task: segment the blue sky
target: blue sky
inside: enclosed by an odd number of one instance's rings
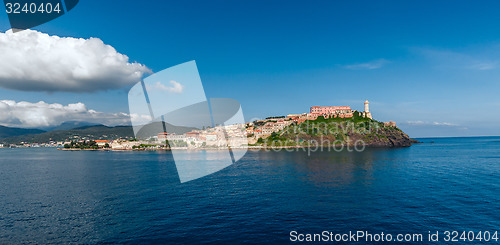
[[[97,37],[120,53],[156,72],[195,59],[208,97],[233,98],[241,102],[246,119],[305,112],[313,105],[348,105],[361,111],[365,98],[369,100],[374,118],[383,121],[393,120],[412,137],[443,136],[500,135],[500,116],[497,95],[500,88],[500,30],[499,1],[485,1],[478,4],[468,1],[247,1],[118,1],[81,1],[73,10],[59,18],[33,29],[44,33],[66,37],[84,38]],[[69,104],[81,102],[93,110],[105,112],[128,112],[127,92],[130,87],[98,92],[26,92],[0,88],[0,99],[7,100]],[[0,14],[0,31],[4,32],[10,28],[6,14]]]

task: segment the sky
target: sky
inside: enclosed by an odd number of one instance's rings
[[[128,93],[137,79],[195,59],[207,98],[231,98],[240,102],[246,121],[273,116],[308,112],[311,106],[347,105],[354,109],[363,110],[363,102],[368,99],[374,120],[393,121],[412,137],[500,135],[500,102],[497,95],[500,90],[500,18],[498,1],[484,1],[479,4],[469,1],[204,1],[118,1],[103,1],[85,0],[65,15],[24,32],[9,33],[10,26],[4,6],[0,6],[0,112],[0,124],[9,126],[34,127],[61,123],[67,120],[95,120],[112,125],[123,124],[129,119]]]

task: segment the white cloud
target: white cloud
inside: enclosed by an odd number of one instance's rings
[[[433,122],[432,125],[439,126],[451,126],[455,127],[459,125],[451,123],[445,122]]]
[[[0,125],[15,127],[33,128],[40,127],[56,126],[67,121],[82,121],[94,123],[98,123],[108,125],[129,125],[131,120],[141,123],[150,121],[151,117],[147,115],[130,115],[126,113],[108,113],[95,111],[87,108],[85,104],[79,103],[64,105],[56,103],[51,104],[41,101],[37,103],[23,102],[18,102],[10,100],[0,100]]]
[[[155,89],[172,93],[176,93],[179,94],[183,92],[184,88],[185,87],[181,84],[171,79],[170,84],[173,86],[171,87],[166,86],[160,82],[158,82],[152,86],[152,89]]]
[[[27,30],[15,33],[10,30],[5,33],[0,33],[0,86],[9,89],[25,91],[42,91],[53,92],[57,91],[76,92],[92,92],[100,90],[118,89],[138,82],[143,74],[152,72],[145,66],[135,62],[130,64],[128,56],[118,53],[112,46],[104,44],[99,38],[91,38],[87,39],[79,38],[51,36],[34,30]]]
[[[391,63],[387,60],[383,59],[379,59],[377,60],[371,61],[366,63],[362,63],[347,65],[346,65],[342,67],[346,69],[357,70],[369,70],[378,69],[389,63]]]
[[[454,127],[458,127],[459,125],[453,123],[445,122],[436,122],[438,121],[433,122],[415,121],[408,121],[402,123],[403,125],[418,126],[443,126]]]
[[[497,62],[478,62],[480,63],[473,64],[468,67],[469,69],[478,70],[492,70],[497,68],[498,67]]]
[[[446,50],[423,48],[413,48],[412,50],[416,53],[426,58],[435,68],[444,69],[461,69],[483,71],[498,70],[500,67],[500,61],[497,57],[500,51],[498,47],[489,47],[484,50],[453,51],[451,50]]]
[[[421,125],[426,125],[426,123],[422,121],[406,121],[408,122],[403,122],[403,124],[412,125],[416,125],[414,126]]]

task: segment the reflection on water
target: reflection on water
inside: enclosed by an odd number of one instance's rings
[[[351,185],[353,181],[369,183],[373,178],[374,165],[382,166],[383,162],[391,162],[395,161],[395,153],[400,157],[404,157],[409,152],[408,148],[389,149],[391,150],[379,148],[368,148],[362,152],[347,151],[337,152],[315,152],[309,155],[304,149],[295,149],[292,151],[268,151],[254,151],[253,154],[257,161],[281,162],[288,165],[291,163],[297,173],[302,173],[304,178],[318,187],[331,185],[334,186],[346,186]]]
[[[255,242],[277,243],[288,242],[290,230],[306,232],[365,230],[375,232],[407,233],[434,230],[489,230],[498,229],[500,222],[498,211],[500,207],[500,144],[496,143],[500,138],[475,138],[432,139],[435,143],[396,149],[367,149],[363,152],[316,152],[310,155],[304,151],[282,152],[250,151],[238,162],[214,174],[180,185],[172,155],[168,152],[64,152],[51,149],[0,149],[0,243],[171,243],[194,243],[207,242],[230,243]],[[183,158],[190,159],[196,156],[185,150]]]

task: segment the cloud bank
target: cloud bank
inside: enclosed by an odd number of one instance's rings
[[[55,126],[67,121],[80,121],[110,125],[130,125],[131,120],[139,122],[147,122],[151,120],[151,116],[122,113],[110,113],[100,112],[87,108],[85,104],[79,103],[64,105],[56,103],[51,104],[41,101],[37,103],[23,102],[18,102],[10,100],[0,100],[0,125],[14,127],[31,128]]]
[[[34,30],[26,30],[15,34],[10,30],[5,33],[0,33],[0,87],[23,91],[37,91],[54,92],[58,91],[71,92],[90,92],[123,88],[139,81],[144,74],[152,71],[145,66],[135,62],[130,64],[128,56],[118,53],[112,46],[104,44],[99,38],[91,38],[87,39],[66,37],[51,36]]]

